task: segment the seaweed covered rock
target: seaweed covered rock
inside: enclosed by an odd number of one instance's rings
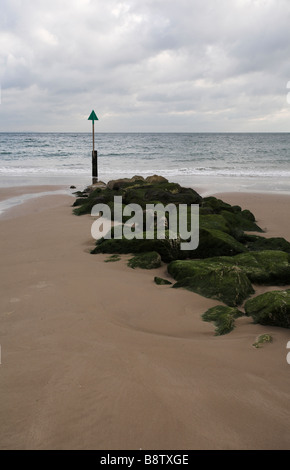
[[[276,250],[283,251],[290,254],[290,243],[282,237],[276,237],[266,238],[261,236],[255,235],[244,234],[240,241],[251,251],[272,250]]]
[[[239,268],[235,266],[222,266],[215,264],[197,263],[193,262],[189,265],[190,261],[174,261],[169,265],[168,270],[174,277],[178,279],[177,283],[172,286],[178,288],[182,287],[209,298],[217,299],[230,306],[235,306],[239,305],[254,292],[253,288],[246,274]],[[185,270],[182,263],[188,263]],[[186,272],[190,268],[190,275]]]
[[[226,233],[230,233],[231,229],[228,223],[222,215],[218,214],[208,214],[206,215],[200,215],[199,218],[199,225],[201,229],[215,230],[219,230]]]
[[[262,348],[264,344],[271,343],[272,343],[273,339],[271,335],[266,333],[266,334],[259,335],[256,340],[252,345],[257,349]]]
[[[251,252],[243,253],[233,256],[220,256],[208,258],[200,260],[186,260],[169,264],[168,270],[173,277],[178,280],[194,274],[197,267],[206,271],[209,269],[215,269],[216,267],[235,266],[242,270],[246,274],[250,281],[256,284],[273,285],[286,285],[290,283],[290,255],[281,251],[276,251],[266,250],[259,252]]]
[[[219,199],[212,196],[211,196],[203,198],[201,206],[201,212],[202,214],[206,214],[213,213],[218,214],[223,210],[229,210],[234,212],[241,211],[241,208],[238,206],[232,206],[229,204]]]
[[[154,282],[158,285],[172,285],[172,281],[171,283],[169,280],[155,276],[154,278]]]
[[[139,254],[135,256],[128,261],[128,266],[134,269],[138,267],[138,268],[147,269],[153,269],[157,268],[161,266],[161,258],[159,254],[159,253],[152,251],[154,252],[147,252]]]
[[[235,322],[236,318],[243,316],[244,314],[235,307],[223,306],[219,305],[209,309],[202,315],[202,319],[207,322],[213,322],[215,326],[215,335],[223,335],[228,333],[232,331],[235,326]]]
[[[255,323],[266,325],[290,328],[290,289],[285,290],[279,290],[267,292],[249,300],[245,303],[245,310],[246,314],[252,317]]]
[[[265,250],[258,252],[251,252],[242,254],[235,257],[234,263],[242,269],[253,283],[269,285],[273,284],[282,285],[287,285],[290,281],[290,255],[282,251]]]
[[[242,210],[240,206],[233,206],[221,200],[212,196],[210,197],[203,198],[201,205],[200,212],[201,215],[212,214],[218,214],[222,216],[231,228],[233,230],[239,230],[253,231],[264,232],[256,223],[254,215],[248,210]]]
[[[78,194],[79,198],[75,201],[74,206],[75,207],[74,214],[77,215],[89,214],[92,208],[95,204],[102,203],[108,204],[114,202],[114,196],[121,196],[124,205],[133,203],[138,204],[144,209],[148,203],[153,204],[162,203],[166,205],[170,203],[177,204],[199,204],[202,200],[201,196],[191,188],[184,188],[176,183],[169,183],[164,177],[154,177],[144,180],[144,177],[136,176],[132,178],[126,178],[109,181],[105,189],[101,188],[92,189]]]
[[[281,251],[263,250],[265,251],[244,253],[231,257],[222,257],[210,260],[212,262],[216,262],[220,264],[233,265],[237,266],[245,272],[252,283],[268,285],[274,284],[279,285],[287,285],[290,281],[290,257],[288,253]]]
[[[193,250],[186,253],[186,257],[191,258],[206,258],[216,256],[230,256],[247,251],[243,244],[242,244],[226,232],[222,232],[221,230],[201,228],[199,232],[199,244],[196,250]]]
[[[228,222],[229,226],[230,226],[236,229],[240,229],[244,231],[250,231],[263,232],[263,231],[255,222],[254,216],[249,212],[251,211],[241,211],[234,213],[228,210],[221,210],[220,215]]]
[[[136,239],[129,240],[125,238],[119,239],[106,239],[102,238],[96,242],[96,247],[91,252],[92,254],[103,253],[118,253],[122,254],[135,253],[139,253],[151,251],[155,251],[160,254],[162,261],[168,263],[179,258],[180,252],[180,240],[175,240],[166,238],[164,239]]]

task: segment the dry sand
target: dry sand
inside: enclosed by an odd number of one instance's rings
[[[245,317],[238,319],[236,329],[227,336],[215,337],[213,324],[202,322],[201,315],[206,309],[219,303],[184,290],[175,290],[167,286],[156,286],[153,281],[155,275],[166,277],[166,266],[151,271],[133,270],[126,266],[127,255],[115,263],[105,263],[106,255],[90,255],[88,251],[95,244],[90,235],[91,216],[74,217],[71,210],[72,199],[67,196],[50,196],[25,203],[21,208],[10,209],[9,217],[0,219],[1,280],[0,331],[2,359],[0,367],[0,449],[290,449],[289,409],[290,367],[286,361],[286,345],[290,337],[289,330],[252,324],[251,319]],[[290,222],[287,213],[290,197],[283,196],[226,194],[223,199],[253,210],[261,226],[267,228],[267,236],[280,235],[290,239]],[[251,347],[258,334],[270,332],[275,340],[259,350]]]

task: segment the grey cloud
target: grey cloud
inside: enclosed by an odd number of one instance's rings
[[[290,77],[289,55],[290,51],[289,25],[290,5],[286,0],[192,0],[142,0],[97,0],[30,1],[2,0],[0,39],[2,45],[0,54],[2,101],[0,112],[7,126],[17,107],[20,111],[17,129],[58,130],[88,130],[82,117],[94,107],[100,117],[99,128],[104,131],[157,130],[199,131],[232,130],[263,130],[272,125],[274,130],[287,130],[290,114],[290,109],[286,102],[286,84]],[[66,124],[61,122],[61,111],[71,117]],[[269,117],[267,122],[259,120],[263,113]],[[36,109],[47,118],[39,119]],[[283,118],[273,118],[283,111]],[[19,101],[21,92],[27,97]],[[256,115],[257,123],[253,124]]]

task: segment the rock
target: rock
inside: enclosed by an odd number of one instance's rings
[[[226,233],[219,230],[211,229],[206,229],[200,228],[199,235],[199,244],[196,250],[186,252],[186,257],[194,259],[197,258],[206,258],[216,256],[230,256],[247,251],[247,250],[243,245],[230,235]]]
[[[162,261],[167,263],[178,258],[180,253],[180,240],[172,240],[167,238],[159,240],[157,239],[136,239],[128,240],[124,238],[122,239],[106,239],[102,238],[96,242],[96,247],[91,252],[92,254],[103,253],[118,253],[122,254],[135,253],[142,253],[152,251],[156,251],[161,257]]]
[[[72,207],[82,206],[86,201],[88,196],[84,197],[81,197],[76,199],[75,202],[74,202]]]
[[[124,204],[136,203],[145,209],[147,203],[155,203],[153,204],[161,203],[165,205],[169,203],[178,204],[198,204],[202,198],[197,192],[190,188],[183,188],[178,184],[161,182],[163,183],[147,184],[135,185],[131,187],[127,187],[123,195]]]
[[[73,213],[78,216],[86,214],[90,214],[93,206],[98,203],[108,203],[113,201],[114,196],[114,192],[107,189],[98,188],[88,194],[88,197],[84,198],[80,198],[75,202],[79,207],[74,209]]]
[[[107,188],[111,190],[115,189],[117,190],[121,188],[124,185],[128,183],[131,183],[131,179],[127,178],[122,178],[124,179],[110,180],[107,184]]]
[[[132,185],[136,185],[136,183],[139,183],[140,185],[144,184],[145,180],[142,176],[141,176],[136,175],[131,178],[123,178],[109,181],[106,186],[108,189],[115,190],[119,190],[123,188],[125,188]]]
[[[91,191],[93,191],[98,188],[102,189],[106,189],[107,185],[106,183],[102,181],[98,181],[98,182],[91,185],[90,187]]]
[[[76,186],[72,185],[71,184],[70,189],[76,189]]]
[[[172,286],[178,288],[183,287],[206,297],[219,300],[230,306],[236,306],[242,303],[248,297],[255,292],[246,274],[239,268],[235,266],[222,266],[211,263],[208,264],[189,261],[178,261],[171,262],[168,267],[168,271],[178,282]]]
[[[290,289],[285,290],[278,290],[264,293],[254,298],[248,300],[245,305],[246,314],[252,317],[255,323],[266,325],[290,328]]]
[[[172,281],[171,283],[169,280],[158,277],[154,277],[154,282],[158,285],[172,285]]]
[[[251,235],[245,234],[240,241],[251,251],[272,250],[277,250],[286,252],[290,254],[290,243],[281,237],[277,237],[267,238],[255,235]]]
[[[144,269],[152,269],[159,268],[161,265],[161,259],[160,254],[154,251],[152,252],[148,252],[136,255],[128,261],[128,266],[134,269],[137,267]]]
[[[269,284],[284,285],[290,283],[290,255],[281,251],[264,250],[259,252],[251,252],[236,256],[233,261],[246,273],[248,277],[253,283],[271,285]]]
[[[265,250],[267,251],[242,253],[235,256],[221,256],[209,258],[203,260],[189,261],[183,261],[182,272],[188,275],[194,270],[194,263],[198,263],[199,267],[205,266],[206,267],[215,265],[220,267],[227,266],[236,266],[242,270],[248,277],[250,281],[256,284],[262,284],[269,285],[273,284],[280,285],[285,285],[290,283],[290,257],[288,254],[281,251],[275,251]]]
[[[223,217],[228,223],[230,227],[237,229],[240,229],[246,231],[250,231],[263,232],[263,231],[254,221],[250,219],[250,214],[252,215],[249,210],[246,213],[246,217],[242,216],[244,211],[235,213],[232,212],[227,210],[222,210],[220,213]]]
[[[210,229],[219,230],[226,233],[230,233],[230,227],[228,223],[224,218],[222,215],[216,214],[209,214],[207,215],[200,215],[199,218],[199,224],[200,228],[207,229],[212,230]]]
[[[139,181],[145,181],[144,177],[139,175],[134,175],[131,179],[132,182]]]
[[[208,197],[204,197],[202,202],[201,209],[202,211],[206,210],[206,213],[212,213],[219,214],[222,210],[226,210],[234,212],[242,211],[240,210],[242,209],[238,206],[231,206],[230,204],[226,203],[223,201],[212,196]]]
[[[255,348],[261,348],[263,344],[270,343],[274,340],[270,334],[262,334],[261,336],[260,334],[253,345]]]
[[[222,335],[226,334],[230,332],[234,329],[235,325],[235,319],[244,315],[243,313],[236,308],[232,307],[224,306],[218,305],[220,306],[213,307],[209,309],[202,315],[202,319],[207,322],[213,322],[216,328],[215,331],[215,335]]]
[[[144,180],[148,183],[160,183],[164,182],[168,183],[168,180],[162,176],[158,175],[151,175],[153,176],[149,176]]]

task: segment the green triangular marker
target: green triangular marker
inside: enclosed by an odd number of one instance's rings
[[[89,120],[93,120],[91,121],[98,120],[98,118],[94,111],[95,110],[93,110],[90,115],[88,119]]]

